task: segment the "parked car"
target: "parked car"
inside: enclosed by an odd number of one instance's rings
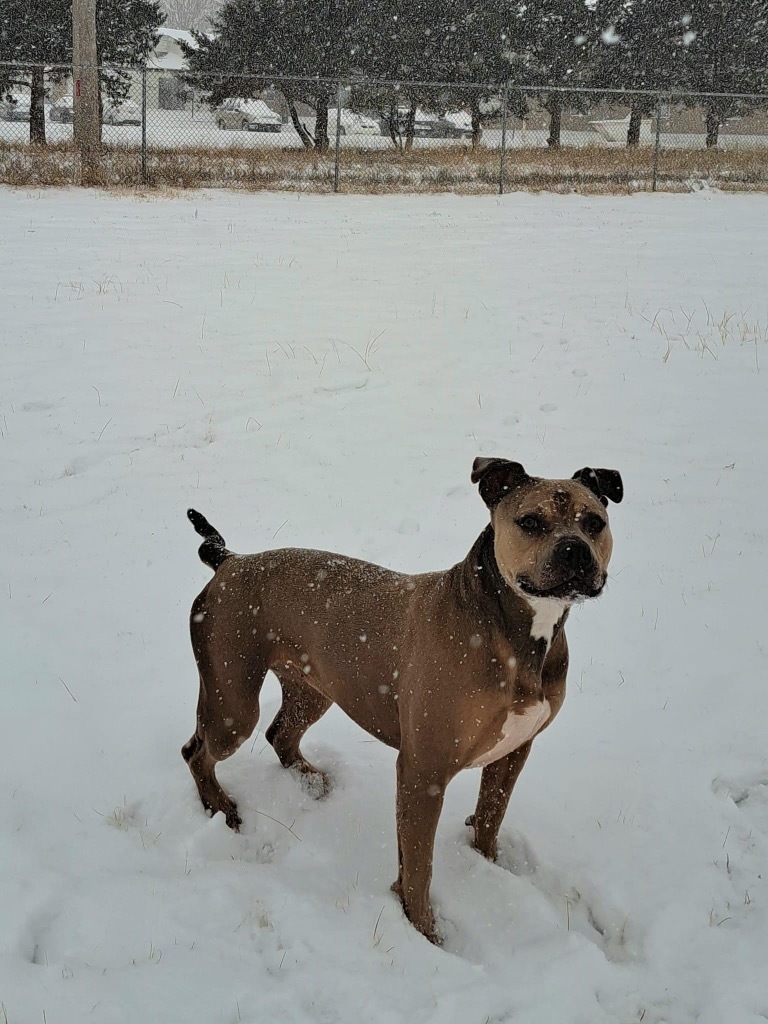
[[[415,113],[413,133],[414,137],[439,137],[439,118],[433,113],[417,108]],[[409,108],[405,107],[399,107],[397,112],[399,132],[404,135],[407,130],[407,124],[409,113]]]
[[[52,104],[50,108],[49,115],[50,121],[60,123],[72,123],[74,120],[74,106],[73,97],[66,95],[61,97]]]
[[[457,111],[450,111],[441,116],[438,121],[438,129],[441,138],[471,138],[472,134],[472,119],[470,114],[462,110]]]
[[[104,101],[102,115],[103,123],[107,125],[141,125],[142,120],[141,109],[138,103],[130,100]]]
[[[252,131],[277,132],[282,132],[282,118],[270,108],[265,101],[245,98],[227,98],[215,109],[214,115],[217,126],[221,129],[236,129]]]
[[[379,136],[381,132],[381,127],[378,121],[366,115],[357,113],[347,109],[342,109],[339,130],[340,135],[358,134]],[[336,133],[337,110],[335,107],[328,110],[328,132],[332,137]]]
[[[16,94],[0,98],[0,119],[8,121],[30,121],[30,102],[29,97]]]
[[[455,111],[440,115],[417,108],[414,123],[414,137],[441,138],[462,138],[471,137],[472,131],[471,115],[464,111]],[[408,108],[398,108],[398,124],[400,132],[404,134],[407,128]]]

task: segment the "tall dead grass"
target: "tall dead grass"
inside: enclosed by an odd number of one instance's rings
[[[210,187],[328,192],[333,191],[334,171],[333,153],[318,155],[295,149],[181,147],[177,149],[150,149],[147,155],[147,187],[180,189]],[[434,192],[491,193],[499,189],[499,152],[493,149],[448,146],[437,148],[416,148],[411,152],[345,147],[340,157],[340,190],[351,193],[430,193]],[[649,190],[652,182],[653,150],[649,147],[632,150],[597,147],[509,150],[505,157],[504,191],[520,190],[618,194]],[[663,191],[685,191],[705,185],[729,190],[768,191],[768,149],[710,150],[679,149],[661,151],[656,186]],[[0,183],[20,187],[66,186],[80,184],[79,156],[70,142],[37,147],[22,144],[0,143]],[[141,158],[138,149],[113,146],[103,150],[96,184],[105,187],[145,187],[141,180]]]

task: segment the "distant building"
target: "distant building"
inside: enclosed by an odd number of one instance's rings
[[[184,83],[180,74],[188,67],[182,47],[183,42],[196,49],[198,45],[191,32],[162,27],[157,30],[157,38],[155,46],[147,58],[147,109],[179,110],[192,103],[192,90]],[[72,95],[73,85],[71,75],[50,85],[50,100],[54,101],[65,95]],[[126,72],[130,77],[128,99],[141,104],[142,78],[139,71]]]
[[[152,109],[176,110],[184,108],[192,99],[192,91],[182,80],[179,72],[187,69],[187,62],[182,46],[182,42],[195,50],[198,45],[193,34],[187,31],[162,27],[157,31],[157,42],[147,61],[147,106]]]

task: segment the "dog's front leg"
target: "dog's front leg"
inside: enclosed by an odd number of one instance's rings
[[[439,817],[442,809],[445,789],[450,777],[448,773],[419,763],[409,752],[401,750],[397,762],[397,828],[399,871],[398,878],[391,888],[399,897],[406,915],[413,925],[433,943],[439,944],[440,939],[435,927],[434,917],[429,900],[434,841]]]
[[[497,839],[499,830],[506,811],[513,788],[530,752],[533,741],[529,741],[508,755],[483,767],[478,800],[475,813],[466,820],[466,824],[474,828],[473,846],[484,856],[494,862],[497,856]]]

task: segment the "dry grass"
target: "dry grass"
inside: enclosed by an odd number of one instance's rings
[[[328,192],[333,190],[334,170],[333,153],[322,156],[293,149],[183,147],[174,150],[150,149],[147,158],[147,186],[154,189],[212,187]],[[341,152],[340,190],[349,193],[432,193],[436,192],[495,193],[499,186],[499,153],[491,149],[462,147],[416,148],[411,153],[345,148]],[[632,150],[596,146],[560,149],[510,149],[505,159],[504,191],[522,190],[590,193],[629,193],[651,189],[654,150],[647,148]],[[768,149],[726,151],[686,149],[661,152],[657,188],[666,191],[687,191],[703,184],[729,190],[768,191]],[[40,187],[79,184],[79,159],[71,143],[38,147],[0,142],[0,183],[23,187]],[[134,148],[109,147],[103,151],[98,184],[104,187],[140,187],[141,154]]]

